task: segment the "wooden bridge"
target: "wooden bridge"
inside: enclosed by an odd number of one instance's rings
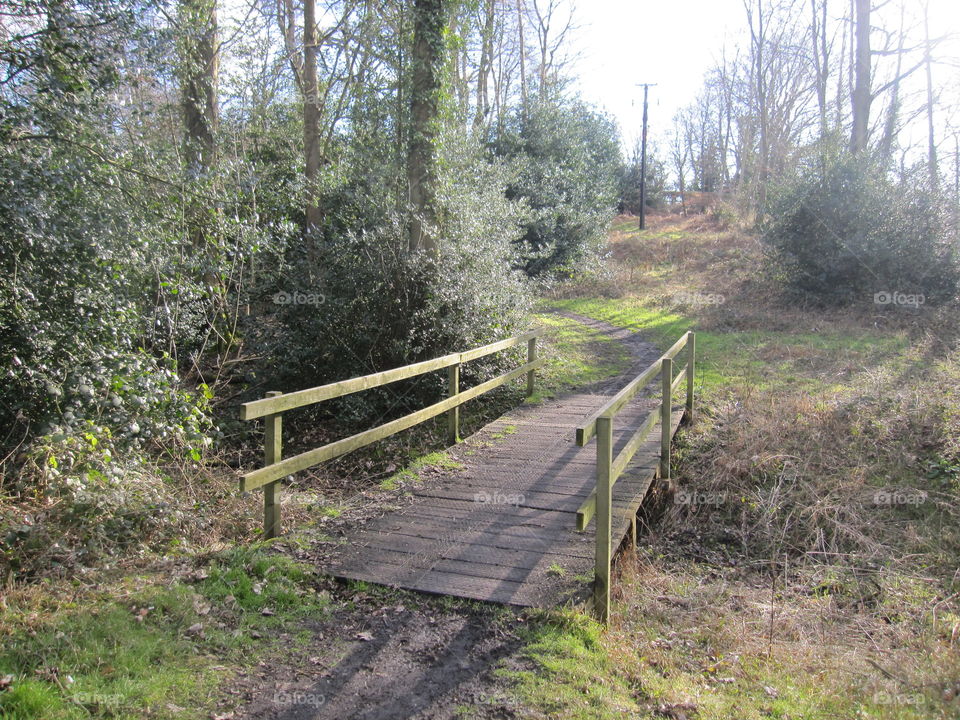
[[[669,477],[671,439],[685,416],[692,419],[695,347],[693,333],[689,333],[613,396],[581,393],[518,408],[458,444],[458,408],[465,401],[526,374],[528,394],[532,394],[537,367],[536,331],[481,348],[296,393],[277,394],[243,405],[242,418],[266,417],[265,467],[242,476],[241,490],[263,486],[265,534],[271,537],[279,532],[278,479],[370,443],[442,413],[447,413],[451,456],[461,465],[417,486],[407,504],[349,532],[334,552],[330,572],[336,576],[421,591],[523,606],[549,607],[586,598],[592,581],[594,610],[603,621],[609,617],[611,559],[626,536],[636,542],[636,514],[655,479]],[[281,461],[281,412],[443,368],[448,369],[448,398],[374,429]],[[461,364],[527,342],[527,362],[518,368],[463,392],[458,388]],[[674,359],[685,346],[687,350],[684,369],[674,377]],[[652,399],[644,390],[659,376],[659,399]],[[686,401],[677,405],[672,400],[681,384],[685,385]]]

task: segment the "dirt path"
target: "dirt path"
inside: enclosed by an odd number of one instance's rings
[[[471,717],[495,719],[520,717],[519,709],[511,703],[508,682],[493,672],[499,667],[518,669],[530,665],[518,652],[523,644],[519,634],[524,623],[524,612],[499,606],[388,589],[347,586],[323,577],[320,589],[331,594],[333,613],[306,630],[310,637],[305,643],[290,637],[281,638],[288,651],[243,673],[227,690],[223,703],[223,717],[236,719],[301,720],[449,719],[460,717],[465,706],[471,708]],[[558,313],[623,342],[636,360],[625,374],[596,384],[586,390],[598,394],[612,394],[659,356],[661,351],[635,333],[570,313]],[[292,551],[300,560],[311,560],[324,553],[321,547],[311,551]]]

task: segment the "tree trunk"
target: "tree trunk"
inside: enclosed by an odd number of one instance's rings
[[[519,38],[519,49],[521,92],[521,110],[525,118],[528,105],[527,77],[526,68],[526,49],[524,31],[525,19],[523,11],[523,0],[516,0],[517,17]]]
[[[216,134],[218,122],[217,84],[218,79],[217,26],[216,0],[181,0],[179,13],[182,54],[180,60],[181,100],[184,128],[185,154],[187,174],[190,181],[206,177],[216,163]],[[187,211],[190,242],[197,249],[206,243],[207,232],[204,207],[192,202]]]
[[[180,6],[181,25],[180,30],[183,41],[181,96],[185,134],[187,165],[190,172],[195,176],[205,174],[215,163],[215,135],[218,121],[217,90],[218,73],[216,0],[183,0]]]
[[[414,24],[414,38],[411,56],[412,73],[410,114],[411,118],[407,171],[410,207],[409,234],[409,252],[424,251],[435,257],[437,250],[436,238],[432,234],[435,217],[434,205],[436,180],[435,154],[444,49],[444,31],[446,2],[442,0],[413,0]]]
[[[304,0],[304,19],[303,106],[305,169],[305,177],[307,186],[306,219],[305,233],[308,237],[314,234],[321,225],[322,218],[317,198],[317,185],[321,162],[320,141],[319,92],[317,74],[317,58],[316,0]]]
[[[489,94],[488,85],[493,57],[493,37],[495,26],[495,0],[485,0],[483,5],[484,15],[484,21],[481,31],[481,54],[478,68],[477,85],[476,109],[473,124],[474,131],[479,131],[483,126],[489,113]]]
[[[817,0],[810,0],[811,6],[811,28],[812,56],[814,64],[815,84],[818,106],[821,138],[825,138],[828,133],[827,110],[827,89],[829,70],[829,52],[827,42],[827,0],[822,0],[818,15]]]
[[[902,77],[902,63],[905,39],[904,24],[905,8],[901,6],[900,30],[897,57],[896,71],[891,89],[891,98],[888,108],[884,131],[880,144],[880,155],[884,168],[891,168],[894,142],[897,131],[897,126],[900,110],[900,84]]]
[[[870,45],[871,17],[871,0],[855,0],[855,31],[856,35],[855,78],[852,96],[852,129],[850,149],[853,154],[857,154],[866,149],[869,138],[869,119],[872,100],[871,79],[871,49]]]

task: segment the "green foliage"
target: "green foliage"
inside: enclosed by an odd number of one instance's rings
[[[283,330],[276,347],[277,380],[282,387],[299,388],[408,364],[507,337],[524,328],[530,293],[521,274],[510,270],[511,242],[516,238],[520,207],[504,198],[504,169],[488,163],[463,135],[444,141],[439,164],[438,215],[444,229],[436,262],[409,254],[402,217],[392,213],[380,228],[335,235],[313,250],[311,258],[295,259],[287,276],[301,283],[285,290],[315,295],[315,303],[285,305],[278,311]],[[409,385],[398,385],[346,399],[343,404],[359,420],[380,417],[385,407],[401,409],[434,397],[443,379],[435,376]],[[489,370],[490,363],[477,362],[465,368],[464,381]]]
[[[895,293],[919,299],[917,304],[945,303],[955,297],[960,271],[955,245],[957,238],[951,234],[946,207],[921,179],[909,178],[897,185],[871,159],[842,156],[831,160],[823,170],[815,165],[805,170],[773,196],[762,236],[788,286],[830,304],[875,299],[885,305]]]
[[[517,244],[515,264],[529,275],[568,274],[573,272],[601,247],[606,229],[618,201],[618,176],[621,159],[616,130],[612,122],[579,102],[561,104],[541,102],[515,112],[503,133],[492,142],[493,154],[510,160],[516,174],[508,187],[507,198],[524,200],[531,210],[523,225],[524,235]]]

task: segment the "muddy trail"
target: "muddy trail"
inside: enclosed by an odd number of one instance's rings
[[[221,704],[220,720],[319,720],[440,719],[462,717],[463,710],[470,707],[471,717],[496,719],[522,716],[509,692],[510,680],[501,673],[534,668],[522,651],[528,610],[357,584],[344,584],[320,574],[317,589],[330,595],[332,611],[297,635],[280,636],[281,653],[242,672],[225,691]],[[627,372],[584,389],[592,393],[612,394],[657,358],[662,351],[635,333],[565,311],[561,314],[617,340],[628,348],[634,360]],[[280,541],[275,548],[323,568],[326,542],[306,550]]]

